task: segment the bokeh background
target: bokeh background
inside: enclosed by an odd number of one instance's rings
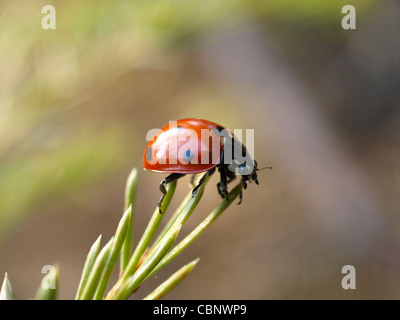
[[[142,155],[147,131],[184,117],[199,117],[211,120],[231,128],[255,130],[255,157],[261,166],[273,165],[274,169],[260,172],[260,186],[250,185],[240,206],[233,205],[177,259],[141,288],[132,298],[142,298],[182,265],[200,256],[200,261],[188,278],[168,295],[168,299],[398,299],[400,295],[400,165],[400,94],[400,4],[395,0],[301,0],[249,1],[245,0],[165,1],[29,1],[16,0],[0,2],[0,272],[7,272],[18,300],[33,298],[43,276],[42,266],[57,263],[60,268],[60,299],[74,299],[86,253],[100,233],[105,241],[112,235],[122,214],[125,182],[132,167],[139,169],[135,227],[135,241],[139,238],[160,196],[158,186],[164,175],[142,171]],[[183,230],[184,235],[219,203],[215,175],[208,185],[203,199]],[[353,4],[357,11],[357,30],[345,30],[341,28],[342,6]],[[56,7],[56,30],[41,29],[42,7],[48,3]],[[342,290],[343,265],[354,265],[356,272],[356,290]],[[189,189],[189,177],[179,181],[171,209],[177,206]]]

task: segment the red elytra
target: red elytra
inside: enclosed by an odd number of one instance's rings
[[[183,119],[171,123],[163,127],[146,146],[143,158],[143,166],[146,170],[158,172],[189,174],[194,174],[208,171],[216,167],[219,162],[223,147],[221,137],[216,135],[214,130],[220,130],[225,128],[211,121],[199,119]]]
[[[221,179],[217,186],[220,196],[228,199],[228,195],[227,184],[236,178],[237,173],[241,175],[244,190],[247,186],[246,182],[250,182],[255,181],[258,185],[257,174],[257,162],[248,156],[246,148],[231,134],[227,140],[220,133],[226,130],[223,126],[213,122],[197,118],[190,118],[170,122],[156,133],[154,137],[146,146],[143,157],[143,166],[145,170],[166,173],[171,173],[160,183],[160,189],[163,194],[159,202],[159,209],[161,214],[161,204],[167,191],[165,185],[182,177],[188,174],[194,174],[206,172],[193,191],[193,196],[207,176],[213,174],[216,168],[219,170]],[[222,161],[225,146],[229,146],[233,153],[231,161],[227,163]],[[234,155],[236,151],[238,155],[246,155],[245,163],[236,163]],[[251,162],[250,170],[245,173],[240,173],[241,169],[245,168]],[[242,199],[242,192],[240,195],[240,203]]]

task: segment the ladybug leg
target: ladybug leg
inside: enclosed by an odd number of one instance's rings
[[[221,190],[221,182],[218,182],[217,186],[218,192],[218,193],[222,198],[223,196],[223,194]]]
[[[236,178],[236,174],[231,171],[228,169],[226,169],[227,182],[228,184]]]
[[[235,179],[237,177],[236,174],[228,169],[226,169],[227,181],[227,183],[229,183]],[[240,205],[242,201],[243,197],[243,191],[241,191],[239,195],[239,200],[238,205]],[[243,179],[242,178],[242,183],[245,183]]]
[[[242,178],[242,180],[243,188],[246,189],[247,188],[247,184],[245,180]]]
[[[221,180],[217,186],[217,188],[219,184],[219,191],[220,195],[224,198],[225,197],[228,201],[228,196],[227,185],[228,181],[227,180],[227,176],[226,171],[224,166],[221,166],[220,169],[220,178]]]
[[[221,181],[217,183],[218,194],[223,198],[224,196],[221,189]],[[221,172],[221,167],[220,168],[219,166],[218,171]]]
[[[228,184],[236,178],[236,175],[228,169],[225,166],[223,170],[220,166],[219,170],[221,174],[221,182],[220,181],[217,185],[219,195],[223,198],[228,196],[227,187]],[[226,179],[225,188],[225,193],[222,189],[222,186],[224,178],[223,175],[225,175]],[[223,173],[221,173],[221,169],[222,170],[226,171]]]
[[[160,190],[162,193],[162,195],[158,203],[158,205],[160,213],[162,213],[161,208],[161,204],[167,192],[165,185],[173,181],[177,180],[182,177],[186,174],[172,173],[164,179],[162,181],[160,184]]]
[[[207,176],[211,176],[215,171],[215,168],[214,168],[210,170],[203,175],[198,184],[193,190],[192,192],[192,196],[193,198],[198,189],[204,182],[207,177]]]

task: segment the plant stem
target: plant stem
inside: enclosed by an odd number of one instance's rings
[[[122,282],[123,282],[134,273],[139,261],[155,234],[161,221],[164,216],[167,209],[171,201],[176,188],[177,182],[173,181],[167,185],[167,192],[161,205],[161,209],[163,213],[161,215],[159,208],[157,207],[154,212],[140,240],[123,273],[117,282],[107,295],[109,296],[113,296],[114,292],[118,289]]]
[[[144,261],[143,265],[145,265],[148,260],[155,261],[152,257],[154,257],[159,249],[160,246],[169,241],[171,230],[175,230],[179,231],[182,226],[186,221],[194,210],[203,195],[205,186],[208,180],[209,176],[207,176],[204,182],[193,196],[190,190],[190,196],[187,196],[184,201],[185,205],[182,205],[178,208],[184,208],[177,213],[172,216],[173,222],[166,224],[170,226],[168,230],[160,239],[157,243],[153,244],[153,247],[148,254],[148,258]],[[121,290],[125,292],[130,291],[125,287],[129,287],[131,291],[129,294],[146,279],[147,274],[157,265],[155,263],[151,268],[147,270],[145,275],[141,274],[137,275],[141,267],[134,273],[130,276],[126,273],[122,276],[107,296],[107,299],[117,299],[122,296]],[[146,247],[142,247],[142,254],[147,247],[155,233],[156,230],[150,234],[151,236],[146,241]],[[162,256],[157,255],[161,261]],[[150,220],[149,226],[153,225]],[[130,285],[125,284],[129,281]],[[165,250],[164,255],[168,252]],[[138,248],[134,251],[138,250]]]
[[[151,251],[156,244],[160,241],[168,230],[174,226],[180,224],[184,224],[190,216],[198,204],[203,195],[205,187],[208,181],[209,177],[208,175],[204,182],[196,192],[197,193],[193,195],[191,190],[166,225],[164,229],[157,238],[153,244]]]
[[[168,231],[181,213],[189,201],[192,197],[192,192],[189,192],[185,198],[181,203],[174,213],[171,217],[153,242],[151,248],[152,249],[161,239]]]
[[[217,208],[212,211],[199,225],[170,251],[165,256],[157,266],[148,274],[147,278],[153,275],[177,256],[213,223],[226,209],[231,203],[235,200],[242,190],[242,184],[240,183],[229,193],[228,200],[224,199]]]
[[[149,272],[155,267],[172,246],[180,230],[179,226],[169,230],[162,241],[160,241],[153,252],[143,263],[132,276],[128,277],[126,281],[122,283],[118,289],[112,296],[108,296],[107,299],[112,299],[116,300],[123,299],[127,299],[132,292],[139,286],[146,277]]]

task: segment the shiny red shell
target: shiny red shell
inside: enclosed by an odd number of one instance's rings
[[[223,148],[222,138],[216,133],[225,128],[213,122],[196,118],[191,118],[171,122],[156,133],[153,139],[146,146],[143,157],[143,168],[150,171],[172,173],[193,174],[208,171],[214,168],[219,164],[221,155]]]

